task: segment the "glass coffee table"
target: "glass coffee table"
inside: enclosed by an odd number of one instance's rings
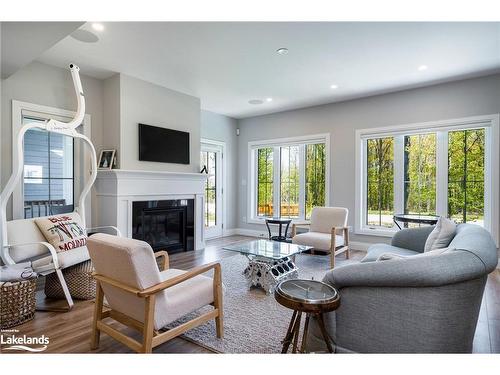
[[[235,251],[244,255],[249,259],[249,263],[243,273],[249,282],[249,286],[255,286],[260,287],[266,291],[266,293],[271,294],[278,283],[284,280],[298,278],[298,269],[294,262],[295,255],[311,249],[313,247],[282,242],[260,239],[239,244],[236,244],[224,247],[225,250]]]

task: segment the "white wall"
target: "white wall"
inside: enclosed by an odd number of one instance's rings
[[[120,167],[120,127],[120,74],[116,74],[111,77],[103,81],[103,121],[105,125],[102,130],[102,149],[113,149],[117,150],[116,156],[117,158],[117,168]]]
[[[238,156],[238,140],[236,135],[237,123],[236,119],[215,113],[201,110],[201,138],[225,142],[226,150],[224,157],[226,164],[226,207],[224,208],[226,212],[226,218],[225,229],[237,228],[238,195],[237,193],[238,179],[238,164],[237,160]]]
[[[59,68],[40,63],[34,62],[18,71],[6,79],[2,80],[1,107],[1,141],[2,145],[1,152],[1,182],[3,188],[11,174],[12,166],[12,99],[74,111],[76,110],[76,99],[73,84],[69,70]],[[86,113],[91,114],[92,127],[91,131],[93,144],[99,149],[102,143],[103,114],[103,86],[102,81],[81,74],[81,78],[86,100]],[[8,220],[12,217],[11,204],[7,209]],[[93,207],[97,199],[93,198]],[[93,213],[98,212],[93,208]],[[92,219],[95,223],[95,215]]]
[[[412,123],[497,113],[500,113],[500,74],[443,84],[354,100],[244,119],[239,121],[240,133],[238,140],[239,155],[238,200],[239,204],[238,227],[247,229],[262,230],[261,225],[247,224],[243,218],[247,216],[247,187],[243,183],[247,178],[248,165],[247,154],[247,146],[249,141],[331,132],[330,193],[330,205],[347,207],[350,213],[349,225],[354,225],[355,205],[355,130],[359,129]],[[381,237],[353,235],[353,241],[374,242],[389,241]]]
[[[180,93],[139,79],[120,74],[120,168],[128,170],[140,170],[186,172],[199,172],[200,160],[200,102],[199,98]],[[190,165],[139,161],[138,127],[139,123],[183,131],[190,133]]]

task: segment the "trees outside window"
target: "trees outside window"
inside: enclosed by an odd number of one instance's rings
[[[484,225],[484,194],[485,138],[485,129],[471,129],[459,131],[451,131],[448,135],[448,216],[458,223],[471,222],[482,225]]]
[[[392,219],[394,208],[394,137],[367,139],[367,213],[366,224],[385,227],[392,227],[393,223]]]
[[[256,208],[254,213],[255,217],[267,217],[276,216],[304,220],[309,219],[313,207],[326,205],[326,182],[327,150],[325,142],[312,141],[308,143],[299,143],[275,145],[271,147],[256,147],[253,151],[255,166],[255,195]]]

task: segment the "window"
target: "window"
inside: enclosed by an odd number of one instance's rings
[[[460,223],[465,222],[471,222],[484,225],[484,201],[485,133],[485,129],[472,129],[468,130],[449,132],[448,137],[448,214],[455,221]]]
[[[280,147],[280,154],[281,158],[280,163],[281,168],[280,183],[280,216],[288,218],[299,218],[299,146],[292,146]]]
[[[284,139],[249,143],[250,159],[250,181],[254,182],[249,190],[250,194],[250,204],[251,220],[257,220],[267,217],[282,217],[303,220],[309,219],[313,206],[326,206],[328,185],[327,181],[328,145],[329,135]]]
[[[310,219],[312,208],[318,206],[325,206],[325,196],[326,180],[325,176],[326,150],[325,143],[320,143],[316,144],[309,144],[305,145],[306,151],[305,185],[305,215],[306,219]]]
[[[212,151],[201,151],[201,165],[206,167],[208,176],[205,185],[205,227],[214,227],[216,224],[216,217],[217,197],[216,190],[217,192],[216,179],[216,152]]]
[[[74,149],[73,138],[56,133],[50,133],[41,129],[34,128],[27,131],[24,138],[24,218],[30,218],[74,211]],[[32,122],[43,121],[35,118],[23,117],[23,124]]]
[[[368,225],[388,227],[392,227],[393,197],[393,187],[394,169],[393,165],[394,155],[394,138],[380,138],[367,140],[367,216],[366,221]]]
[[[404,137],[404,214],[429,215],[435,215],[436,211],[436,133],[418,134]]]
[[[258,166],[258,186],[257,193],[258,205],[257,216],[273,216],[273,196],[274,192],[273,179],[274,166],[273,159],[273,148],[263,148],[257,150],[258,158],[257,162]]]
[[[496,233],[496,223],[499,217],[495,213],[496,201],[498,193],[498,174],[493,172],[498,169],[498,146],[492,143],[498,139],[498,115],[467,119],[451,120],[440,123],[376,129],[358,130],[357,135],[358,141],[356,219],[356,231],[363,234],[376,233],[380,235],[391,235],[394,230],[393,216],[395,212],[416,215],[437,215],[449,217],[458,223],[465,222],[478,224]]]

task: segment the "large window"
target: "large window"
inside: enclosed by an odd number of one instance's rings
[[[303,220],[309,219],[312,208],[316,206],[325,206],[327,202],[327,135],[302,139],[276,140],[261,143],[250,144],[252,180],[254,183],[250,189],[252,206],[251,210],[252,214],[251,219],[257,219],[265,217],[282,217]]]
[[[473,222],[483,225],[484,221],[484,186],[485,182],[484,178],[485,160],[485,129],[472,129],[468,130],[449,132],[448,137],[449,146],[448,151],[448,214],[455,222]]]
[[[56,133],[51,133],[41,129],[34,128],[27,131],[24,138],[24,218],[30,218],[73,211],[74,205],[74,153],[73,138]],[[23,117],[23,123],[42,121],[35,118]]]
[[[491,145],[494,133],[498,131],[496,116],[483,118],[475,118],[469,122],[465,119],[457,120],[456,124],[452,121],[420,127],[416,125],[410,126],[358,131],[357,136],[360,148],[357,188],[358,194],[357,207],[356,228],[359,233],[370,233],[389,234],[396,229],[393,220],[394,212],[416,215],[437,215],[449,217],[458,223],[465,222],[481,225],[496,232],[494,221],[498,220],[495,210],[498,191],[497,173],[494,172],[498,165],[498,146]]]
[[[394,172],[393,162],[394,158],[394,139],[390,137],[385,138],[367,139],[367,214],[366,221],[368,225],[388,227],[392,227],[392,218],[394,194],[393,195],[394,188],[393,184]]]

